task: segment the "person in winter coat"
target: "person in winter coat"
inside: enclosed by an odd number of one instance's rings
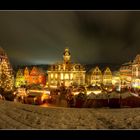
[[[69,107],[74,107],[75,105],[74,95],[70,94],[72,95],[69,95],[68,100],[67,98],[68,106]]]

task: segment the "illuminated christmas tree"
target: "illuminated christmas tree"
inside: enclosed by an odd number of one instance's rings
[[[14,79],[14,77],[12,73],[12,69],[7,56],[3,49],[1,47],[0,49],[0,60],[1,58],[0,67],[0,86],[3,90],[3,91],[7,92],[5,91],[12,91],[13,87]]]

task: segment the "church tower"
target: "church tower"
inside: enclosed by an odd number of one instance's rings
[[[66,48],[63,54],[63,59],[65,64],[71,63],[70,62],[71,55],[70,52],[68,48]]]

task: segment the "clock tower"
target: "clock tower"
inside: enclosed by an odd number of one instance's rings
[[[63,54],[63,59],[65,64],[71,63],[70,62],[71,55],[68,48],[66,48]]]

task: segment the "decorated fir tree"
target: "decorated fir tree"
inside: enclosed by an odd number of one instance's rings
[[[3,90],[3,91],[8,92],[6,91],[11,91],[13,88],[14,78],[12,73],[12,69],[9,62],[8,58],[5,54],[5,56],[1,61],[0,68],[1,66],[1,73],[0,82],[1,84],[0,85]]]

